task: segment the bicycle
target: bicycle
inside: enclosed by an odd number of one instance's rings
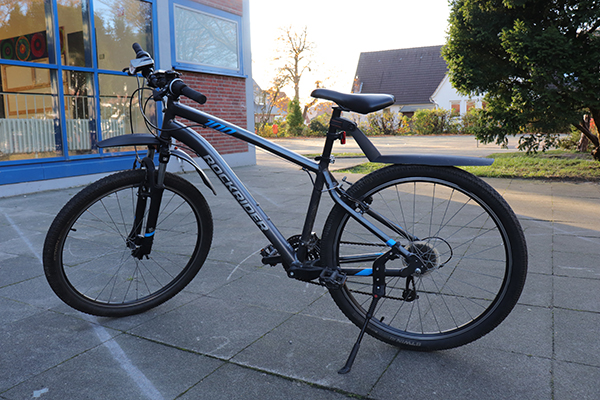
[[[172,155],[191,164],[211,191],[217,194],[205,173],[189,155],[173,145],[173,141],[199,155],[271,243],[261,250],[263,265],[282,265],[289,277],[326,286],[339,309],[361,330],[341,373],[349,372],[365,333],[390,344],[407,349],[431,351],[458,347],[484,336],[504,320],[516,304],[526,279],[527,251],[523,230],[509,205],[491,186],[455,165],[490,165],[494,160],[470,157],[425,155],[382,155],[354,122],[342,116],[342,112],[352,111],[367,115],[393,104],[392,95],[374,94],[345,94],[325,89],[316,89],[311,96],[335,102],[322,154],[313,161],[288,150],[236,125],[178,102],[183,95],[203,105],[207,97],[185,85],[177,72],[155,70],[153,60],[137,43],[133,45],[136,55],[129,68],[129,74],[143,77],[146,85],[140,90],[153,90],[148,99],[163,105],[163,121],[160,129],[147,122],[156,133],[140,133],[114,137],[99,142],[98,147],[145,146],[148,154],[129,170],[118,172],[93,183],[74,196],[58,214],[49,229],[43,249],[44,270],[51,288],[65,303],[82,312],[100,316],[119,317],[141,313],[166,301],[178,293],[197,275],[207,256],[212,241],[213,223],[210,209],[200,190],[180,176],[165,171]],[[218,152],[203,137],[175,117],[239,138],[300,166],[310,175],[314,185],[301,233],[286,240]],[[330,172],[333,145],[338,140],[345,143],[347,133],[353,137],[370,161],[391,164],[354,182],[337,181]],[[321,237],[312,232],[322,194],[327,192],[335,203],[325,222]]]

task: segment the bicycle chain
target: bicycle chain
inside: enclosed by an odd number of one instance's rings
[[[372,296],[372,292],[366,292],[358,290],[356,290],[348,288],[349,292],[356,293],[368,296]],[[405,300],[405,299],[401,297],[394,296],[390,296],[386,294],[382,297],[387,298],[394,300],[406,301]],[[313,285],[325,287],[325,285],[320,283],[316,281],[308,281],[307,283],[313,284]]]
[[[339,244],[348,245],[368,246],[375,247],[381,247],[381,244],[373,243],[350,242],[344,241]],[[372,296],[372,293],[348,288],[350,292],[364,295],[368,296]],[[393,300],[397,300],[404,301],[404,298],[394,296],[384,295],[383,298],[388,298]],[[308,283],[319,286],[326,286],[316,281],[309,281]]]

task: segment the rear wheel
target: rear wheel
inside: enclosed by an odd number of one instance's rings
[[[418,350],[433,350],[457,347],[477,339],[494,329],[510,312],[520,296],[526,278],[527,256],[524,236],[516,216],[498,193],[483,181],[460,169],[443,167],[393,165],[371,173],[354,184],[347,192],[353,198],[367,203],[371,209],[404,229],[410,239],[372,220],[375,224],[407,249],[420,257],[423,265],[422,272],[407,278],[386,276],[386,296],[380,300],[367,330],[369,334],[387,343]],[[328,265],[338,266],[349,275],[343,288],[330,290],[333,299],[345,315],[361,328],[372,297],[372,278],[369,270],[377,256],[389,250],[380,240],[358,223],[339,205],[332,209],[324,228],[322,246],[322,258]],[[387,272],[405,268],[405,261],[399,259],[386,263]]]
[[[130,170],[111,175],[85,188],[70,200],[56,217],[49,230],[44,246],[44,270],[52,289],[67,304],[83,312],[101,316],[124,316],[143,312],[166,301],[183,289],[195,276],[205,261],[212,240],[213,224],[209,207],[201,193],[192,184],[177,176],[167,172],[164,183],[165,187],[151,252],[140,259],[132,254],[131,244],[127,239],[133,225],[138,192],[145,179],[145,170]],[[145,221],[138,221],[144,233]]]

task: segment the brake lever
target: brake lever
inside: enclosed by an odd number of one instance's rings
[[[166,96],[168,91],[166,88],[161,88],[163,89],[155,89],[153,90],[152,99],[155,101],[162,101],[165,96]]]

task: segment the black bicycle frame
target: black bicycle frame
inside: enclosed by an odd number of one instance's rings
[[[304,260],[306,248],[302,245],[308,243],[314,224],[324,186],[335,203],[341,206],[355,219],[378,237],[391,248],[396,244],[394,240],[378,228],[347,204],[342,197],[344,193],[328,170],[333,143],[338,138],[332,130],[327,135],[322,155],[318,163],[263,138],[247,130],[211,115],[169,99],[165,111],[161,138],[168,140],[172,137],[188,146],[202,158],[279,253],[284,267],[300,266]],[[264,149],[307,170],[316,174],[314,185],[302,233],[300,249],[296,252],[287,241],[223,158],[207,140],[190,128],[174,119],[178,116],[229,135]],[[402,229],[388,221],[379,221],[396,231],[402,231]],[[405,257],[412,254],[401,246],[394,246]],[[339,109],[334,111],[334,116],[340,113]]]

